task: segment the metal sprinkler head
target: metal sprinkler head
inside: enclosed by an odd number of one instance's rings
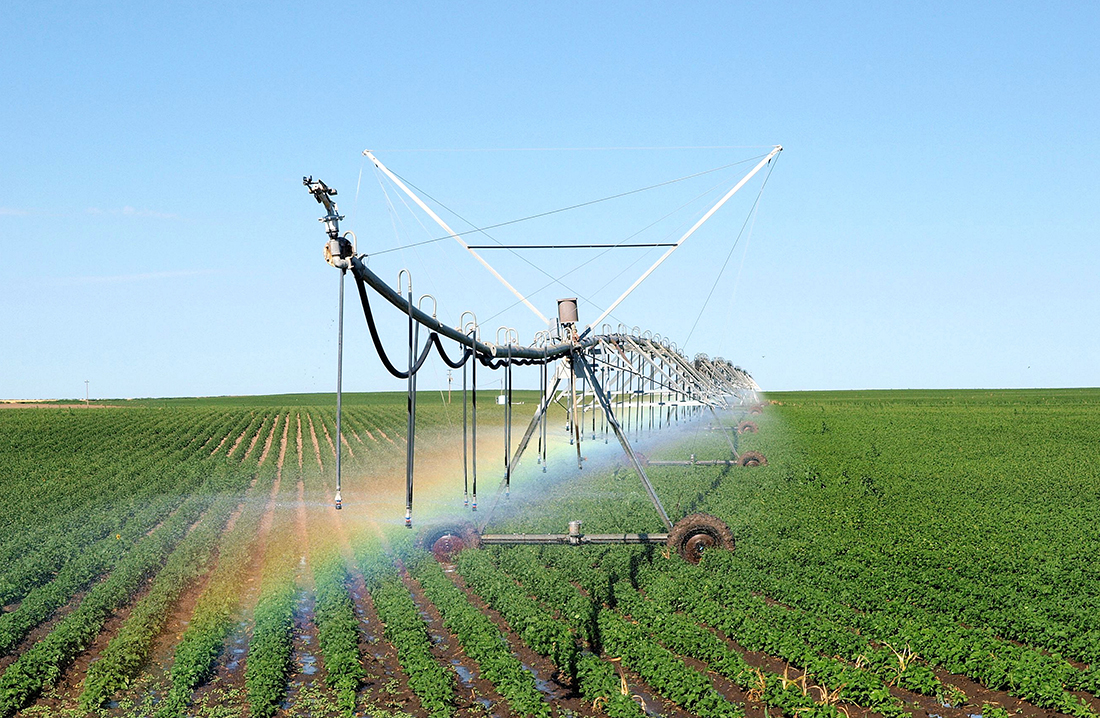
[[[335,506],[336,511],[342,509],[342,499],[341,492],[337,491],[334,498]]]
[[[413,528],[412,527],[411,511],[407,510],[404,522],[405,528],[409,529]]]

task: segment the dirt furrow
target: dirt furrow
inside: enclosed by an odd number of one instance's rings
[[[397,655],[396,647],[385,638],[383,624],[379,618],[370,595],[365,586],[362,574],[354,567],[349,571],[350,581],[349,590],[360,625],[359,638],[359,650],[366,674],[359,692],[358,704],[385,705],[395,702],[400,703],[406,712],[415,715],[421,715],[419,700],[409,688],[407,675],[402,671]]]
[[[308,421],[310,434],[315,454],[315,458],[319,467],[323,472],[324,466],[321,457],[319,444],[311,417],[308,413],[307,418]]]
[[[341,443],[349,453],[349,454],[353,459],[355,456],[354,452],[350,444],[347,440],[345,436],[343,431],[341,429]]]
[[[231,448],[227,451],[226,456],[231,458],[233,454],[248,433],[249,429],[250,428],[246,427],[234,442]]]
[[[331,454],[335,459],[336,451],[334,443],[327,429],[327,425],[322,421],[320,423],[323,433],[328,444],[330,448]]]
[[[302,425],[300,416],[300,412],[296,414],[297,432],[297,457],[299,470],[303,469],[303,446]]]
[[[560,709],[566,709],[574,714],[589,716],[601,715],[579,695],[569,676],[561,674],[550,660],[534,652],[513,632],[505,619],[468,587],[453,566],[443,564],[444,573],[466,596],[470,603],[491,620],[505,638],[512,653],[521,663],[524,669],[531,673],[535,679],[536,687],[548,702]]]
[[[262,423],[260,428],[253,436],[245,453],[243,458],[247,460],[254,449],[262,433]],[[272,429],[269,433],[270,436],[278,422],[278,417],[278,415],[273,423]]]
[[[231,431],[225,435],[214,449],[211,451],[210,456],[216,455],[223,445],[224,445],[231,435]]]
[[[308,563],[310,548],[308,532],[304,482],[300,476],[297,483],[297,501],[295,523],[297,546],[301,556],[300,563],[299,586],[301,590],[294,612],[294,627],[291,651],[292,663],[288,680],[286,701],[289,715],[301,714],[295,708],[300,694],[325,695],[331,694],[325,682],[326,673],[323,663],[319,658],[319,643],[318,630],[314,620],[315,598],[313,591],[312,571]]]
[[[251,564],[239,590],[240,599],[237,611],[238,623],[226,640],[225,649],[217,659],[211,680],[196,692],[193,702],[194,706],[200,706],[209,701],[220,702],[227,696],[233,696],[232,702],[240,701],[243,710],[245,669],[251,617],[259,597],[260,579],[263,566],[262,558],[266,553],[275,513],[278,509],[277,500],[281,485],[287,447],[290,421],[284,423],[276,465],[276,475],[268,495],[254,542],[254,555],[259,558]]]
[[[458,640],[443,624],[443,620],[437,608],[428,600],[419,584],[402,568],[400,572],[402,581],[411,594],[427,626],[432,642],[432,651],[437,661],[453,669],[458,679],[456,697],[457,715],[466,718],[483,718],[488,712],[504,718],[518,717],[489,681],[480,675],[480,667],[464,653]]]
[[[264,447],[258,461],[259,465],[262,466],[266,460],[270,450],[280,421],[280,417],[277,417],[265,441]],[[284,423],[284,442],[285,440],[286,428],[289,423],[289,412]]]

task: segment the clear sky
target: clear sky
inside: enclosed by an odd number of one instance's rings
[[[360,154],[364,148],[454,212],[481,226],[621,192],[757,156],[776,143],[785,146],[740,243],[733,244],[760,190],[763,172],[615,313],[619,320],[683,341],[701,316],[686,351],[721,355],[747,368],[766,389],[1096,386],[1100,364],[1100,196],[1100,5],[1093,3],[284,3],[4,3],[0,24],[0,399],[82,397],[87,378],[93,398],[326,391],[334,387],[336,272],[321,259],[320,209],[300,184],[309,173],[338,188],[341,208],[365,253],[439,236],[428,219],[407,209]],[[672,212],[638,239],[671,238],[752,165],[739,165],[667,187],[491,232],[499,242],[618,241]],[[523,307],[505,311],[509,298],[450,241],[379,256],[370,265],[392,280],[403,265],[413,269],[416,291],[437,294],[442,318],[453,325],[465,308],[477,312],[490,336],[501,322],[516,326],[525,342],[538,327]],[[657,255],[618,249],[534,297],[548,315],[558,296],[583,295],[582,319],[591,319]],[[527,292],[595,255],[572,251],[515,256],[499,251],[485,255]],[[347,389],[400,389],[375,359],[360,315],[348,313]],[[407,152],[411,149],[674,147],[727,149],[512,152]],[[387,311],[387,342],[401,356],[400,318]],[[438,364],[421,386],[446,381]],[[440,209],[457,229],[470,226]]]

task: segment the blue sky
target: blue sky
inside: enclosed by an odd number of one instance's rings
[[[730,249],[760,190],[760,175],[615,313],[618,318],[682,341],[701,315],[687,351],[725,355],[771,389],[1095,386],[1100,363],[1098,222],[1100,7],[1093,4],[462,3],[412,4],[40,3],[8,3],[0,12],[0,363],[0,399],[76,397],[89,379],[93,397],[169,396],[330,390],[334,383],[336,274],[321,259],[320,210],[300,184],[309,173],[338,188],[341,208],[366,253],[439,235],[389,191],[395,214],[362,150],[373,148],[383,162],[469,221],[483,226],[744,160],[777,143],[786,147],[761,196],[752,233]],[[702,212],[702,201],[736,182],[741,165],[661,189],[493,232],[499,241],[617,241],[699,196],[697,201],[645,235],[659,241]],[[449,242],[379,256],[370,265],[387,278],[412,268],[417,291],[434,293],[449,324],[466,308],[485,318],[508,307],[508,298]],[[604,306],[654,258],[616,252],[536,296],[546,313],[570,288]],[[349,390],[400,389],[380,368],[358,315],[350,314],[346,360]],[[407,149],[634,147],[730,147],[710,150],[502,152],[411,152]],[[510,254],[485,254],[527,292],[540,286],[540,272]],[[559,275],[592,255],[530,254],[540,270]],[[492,319],[532,336],[535,318],[520,307]],[[400,354],[400,318],[386,316],[387,339]],[[423,384],[445,381],[438,365]],[[582,303],[582,319],[599,310]]]

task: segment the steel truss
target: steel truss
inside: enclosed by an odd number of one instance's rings
[[[709,462],[650,462],[633,450],[631,439],[646,431],[662,429],[709,414],[729,442],[732,460],[711,463],[737,463],[737,429],[724,426],[717,412],[757,405],[758,385],[746,371],[722,358],[699,354],[689,358],[671,341],[650,332],[604,324],[597,334],[592,324],[579,331],[574,317],[560,316],[551,328],[536,335],[532,343],[522,345],[515,331],[501,326],[492,342],[484,341],[474,313],[465,311],[454,328],[437,319],[431,295],[414,299],[411,273],[402,269],[395,290],[367,266],[366,256],[355,253],[354,234],[340,232],[334,189],[307,177],[303,183],[328,212],[322,219],[329,239],[325,246],[325,259],[340,271],[337,413],[337,434],[340,430],[343,330],[343,278],[351,272],[369,330],[382,363],[393,376],[407,381],[406,526],[411,529],[415,472],[416,378],[434,347],[447,366],[463,370],[464,505],[477,512],[477,366],[505,370],[506,413],[511,416],[512,369],[517,365],[539,365],[541,400],[520,440],[513,450],[511,420],[505,422],[503,478],[476,531],[479,543],[665,543],[675,527],[647,476],[646,466],[668,464],[702,465]],[[586,535],[580,532],[580,522],[571,522],[569,534],[482,534],[501,498],[509,495],[511,480],[533,438],[538,435],[538,461],[546,471],[547,411],[553,403],[564,407],[571,443],[576,445],[578,469],[584,468],[581,447],[587,428],[588,440],[616,438],[645,490],[667,533]],[[408,348],[402,369],[385,352],[375,323],[368,289],[408,318]],[[337,477],[336,508],[341,508],[341,441],[337,437]],[[445,352],[443,340],[453,342],[461,353],[457,360]],[[505,285],[541,317],[537,309],[505,281]],[[431,314],[422,309],[423,302],[431,297]],[[467,367],[472,402],[467,403]],[[477,258],[502,281],[497,272]]]

